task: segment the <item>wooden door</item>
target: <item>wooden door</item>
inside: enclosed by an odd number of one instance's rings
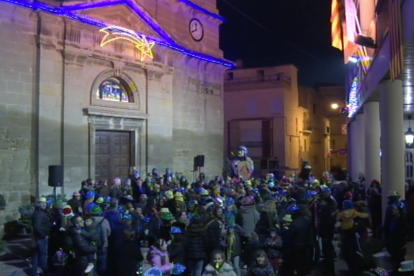
[[[125,178],[129,177],[131,164],[131,137],[130,132],[110,131],[96,131],[95,140],[95,180],[109,180],[110,184],[115,177]]]

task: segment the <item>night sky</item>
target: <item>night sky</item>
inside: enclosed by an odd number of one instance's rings
[[[329,85],[344,85],[345,75],[342,52],[330,46],[331,42],[330,29],[330,0],[217,0],[217,5],[222,16],[226,18],[226,23],[222,24],[220,32],[220,45],[226,58],[231,60],[242,59],[245,67],[254,67],[293,64],[299,68],[299,81],[301,85],[312,86],[320,84]]]

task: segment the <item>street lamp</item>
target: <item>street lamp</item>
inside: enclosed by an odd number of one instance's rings
[[[410,123],[411,117],[411,115],[408,116],[409,123],[409,127],[408,129],[405,133],[405,138],[406,148],[411,148],[413,147],[414,137],[414,133],[411,129]]]
[[[331,108],[334,109],[338,109],[339,105],[337,103],[333,103],[332,105],[331,103]]]

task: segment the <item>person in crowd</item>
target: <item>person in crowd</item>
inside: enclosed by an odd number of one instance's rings
[[[336,216],[337,208],[336,200],[331,196],[330,190],[325,186],[322,190],[321,198],[318,205],[319,207],[319,216],[317,228],[317,233],[321,240],[321,247],[323,258],[323,270],[326,275],[335,275],[335,269],[334,265],[335,251],[333,244],[333,241],[335,233]]]
[[[48,274],[48,259],[48,255],[49,237],[52,226],[51,220],[46,210],[47,205],[46,203],[47,199],[44,197],[40,197],[34,212],[32,216],[32,220],[33,234],[36,247],[35,253],[33,257],[32,266],[32,276],[38,276],[38,267],[40,267],[43,274]]]
[[[219,250],[215,250],[212,254],[211,262],[206,266],[204,271],[203,276],[237,276],[237,275],[231,265],[225,262],[225,253]]]
[[[188,274],[192,276],[201,276],[203,268],[204,262],[207,258],[207,245],[208,241],[204,226],[202,216],[196,215],[192,220],[185,234],[185,244],[187,260],[186,265],[187,263]]]
[[[97,250],[97,247],[93,245],[82,235],[82,230],[85,226],[83,218],[76,214],[71,220],[72,226],[68,231],[71,236],[73,246],[73,250],[76,257],[75,260],[75,267],[74,276],[80,276],[85,274],[88,267],[88,258],[87,256],[91,254],[95,254]]]
[[[136,276],[138,271],[139,265],[144,259],[144,258],[141,252],[141,248],[139,244],[136,240],[136,233],[131,229],[125,229],[123,233],[124,240],[121,246],[116,249],[115,260],[114,259],[115,267],[115,275],[130,276]]]
[[[84,218],[84,226],[81,232],[81,235],[85,238],[93,245],[97,247],[97,246],[99,242],[99,235],[97,229],[96,224],[94,224],[94,218],[90,215],[86,215]],[[85,273],[89,273],[94,268],[94,264],[96,260],[95,258],[95,254],[90,253],[86,255],[87,260],[88,264],[85,270]]]
[[[372,236],[373,238],[377,239],[381,239],[382,235],[382,200],[381,195],[378,190],[379,189],[371,188],[370,191],[370,195],[367,202],[368,202],[368,209],[370,213],[371,218]]]
[[[279,269],[279,263],[281,256],[281,251],[283,247],[283,242],[281,236],[278,235],[277,230],[276,228],[272,228],[270,229],[269,230],[269,236],[265,241],[264,245],[267,250],[267,255],[266,260],[268,259],[269,262],[273,268],[274,272],[277,272]],[[258,257],[256,253],[256,261]],[[261,252],[263,251],[259,251],[257,252]]]
[[[122,188],[117,177],[111,190],[113,198],[100,194],[108,180],[100,180],[93,185],[92,180],[85,181],[79,202],[88,202],[82,210],[86,213],[83,218],[75,215],[71,207],[55,209],[59,222],[57,228],[64,239],[56,239],[54,248],[48,255],[55,254],[56,248],[61,248],[68,255],[66,268],[75,268],[74,273],[69,269],[66,275],[77,275],[85,272],[93,260],[89,258],[96,250],[96,262],[91,272],[103,276],[136,273],[143,276],[141,256],[131,254],[130,265],[122,265],[122,261],[129,251],[141,249],[146,259],[165,274],[202,276],[204,265],[208,264],[204,274],[224,275],[228,273],[239,276],[243,274],[242,267],[246,268],[249,275],[258,274],[291,276],[295,273],[300,276],[308,274],[319,259],[319,245],[316,241],[316,235],[320,238],[323,256],[323,272],[325,276],[335,275],[335,254],[332,243],[335,230],[336,217],[340,220],[342,240],[340,247],[343,258],[348,265],[351,275],[356,275],[364,270],[360,265],[362,258],[356,232],[366,239],[366,226],[362,232],[360,228],[367,212],[345,197],[352,192],[354,200],[361,183],[356,184],[351,181],[336,181],[332,175],[325,173],[320,183],[310,176],[308,180],[281,176],[280,181],[273,176],[271,181],[267,179],[243,179],[239,177],[214,177],[210,179],[204,173],[193,183],[184,182],[182,173],[168,173],[169,177],[160,176],[156,171],[144,179],[141,174],[132,176],[130,188],[128,179],[124,179]],[[404,241],[399,239],[404,231],[405,209],[393,205],[402,201],[393,193],[389,193],[390,202],[384,228],[387,245],[395,264],[400,261],[404,251]],[[56,233],[56,229],[49,228],[45,234],[46,224],[37,222],[34,234],[38,242],[45,244],[44,238]],[[373,217],[378,208],[371,204],[375,197],[371,196],[367,204]],[[344,204],[342,212],[337,212],[335,196]],[[83,236],[84,230],[97,233],[93,239]],[[381,221],[381,211],[377,215],[377,229]],[[222,251],[211,259],[211,254],[218,250]],[[37,257],[40,269],[50,271],[47,267],[43,268]],[[42,213],[53,222],[46,210]],[[229,263],[230,269],[226,269],[225,258]],[[266,270],[269,264],[274,272]],[[42,215],[36,208],[37,215]]]
[[[170,275],[173,268],[173,264],[170,262],[169,255],[167,249],[168,245],[166,241],[162,239],[158,239],[151,248],[149,252],[150,259],[150,263],[152,267],[156,267],[160,269],[163,273],[164,276],[166,275]]]
[[[255,258],[252,264],[248,269],[246,276],[273,276],[277,275],[274,270],[273,266],[270,263],[265,251],[261,250],[259,250],[255,252]]]
[[[407,221],[406,223],[405,205],[401,201],[397,201],[392,204],[392,216],[389,229],[384,229],[384,235],[387,251],[389,252],[394,269],[398,269],[401,262],[405,261],[405,256],[407,252],[406,247],[408,230]]]
[[[170,243],[167,247],[167,251],[171,262],[175,264],[179,264],[184,265],[186,264],[186,256],[185,247],[183,242],[183,238],[182,231],[179,227],[173,226],[170,231],[171,237]]]
[[[83,212],[82,208],[81,195],[78,191],[74,191],[76,192],[73,192],[72,197],[67,203],[71,208],[75,215],[81,215]]]
[[[227,230],[224,247],[225,249],[225,253],[226,259],[233,267],[237,275],[237,276],[241,276],[240,263],[240,257],[242,253],[242,244],[240,236],[240,233],[242,233],[242,229],[240,226],[234,225],[228,225]]]

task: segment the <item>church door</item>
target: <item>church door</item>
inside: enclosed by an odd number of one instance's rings
[[[129,177],[131,162],[131,132],[111,131],[96,131],[95,146],[95,181],[101,180],[103,181],[108,180],[108,184],[111,184],[113,179],[116,177],[124,178]]]

